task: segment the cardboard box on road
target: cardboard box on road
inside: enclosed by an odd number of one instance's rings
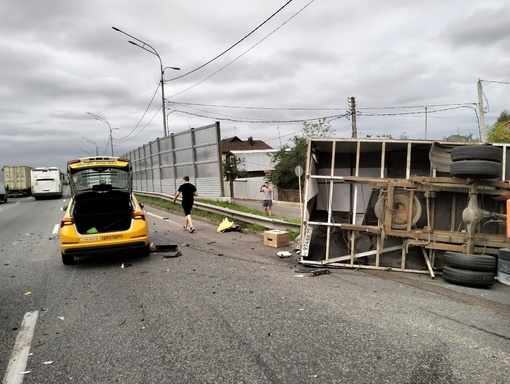
[[[280,230],[270,230],[264,232],[264,245],[277,248],[282,247],[288,246],[290,242],[289,232]]]

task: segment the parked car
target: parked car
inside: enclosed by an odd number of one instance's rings
[[[142,256],[146,256],[150,254],[149,229],[142,207],[132,192],[132,169],[129,159],[110,156],[96,156],[69,161],[67,167],[68,178],[71,192],[71,198],[60,226],[60,239],[62,259],[64,264],[73,264],[76,256],[93,255],[107,254],[130,251],[137,252]]]

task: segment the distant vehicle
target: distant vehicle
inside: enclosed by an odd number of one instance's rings
[[[5,186],[3,175],[0,175],[0,202],[5,203],[6,203],[8,198],[7,193]]]
[[[38,167],[31,170],[31,193],[36,200],[48,197],[63,197],[63,184],[64,176],[58,167]]]
[[[130,160],[124,158],[109,156],[97,156],[68,161],[67,172],[72,196],[60,226],[60,238],[62,261],[66,265],[75,263],[75,257],[86,255],[96,255],[130,251],[139,253],[141,257],[150,255],[149,228],[143,210],[132,191],[132,170]]]
[[[31,192],[31,167],[27,166],[17,166],[7,165],[2,168],[4,175],[4,179],[5,187],[7,190],[8,196],[29,196]]]

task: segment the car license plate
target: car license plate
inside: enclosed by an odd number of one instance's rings
[[[87,238],[80,238],[80,241],[83,242],[95,241],[99,241],[101,239],[98,237],[91,237]]]

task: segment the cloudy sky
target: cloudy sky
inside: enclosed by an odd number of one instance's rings
[[[428,1],[386,0],[335,1],[331,0],[158,0],[50,0],[44,1],[0,0],[0,165],[64,166],[68,159],[96,154],[111,154],[109,138],[111,126],[115,154],[120,155],[162,136],[164,132],[161,107],[160,64],[157,56],[147,51],[153,48],[159,54],[163,67],[179,67],[180,71],[165,69],[168,132],[178,132],[220,121],[222,138],[237,136],[244,140],[251,136],[277,148],[301,131],[303,122],[325,117],[333,129],[335,137],[351,137],[351,120],[347,117],[349,96],[356,99],[358,137],[388,135],[418,139],[440,139],[453,134],[480,136],[477,83],[481,78],[486,124],[493,124],[503,109],[510,109],[510,36],[508,29],[510,6],[507,0],[432,0]],[[146,50],[131,44],[129,40],[145,45]]]

